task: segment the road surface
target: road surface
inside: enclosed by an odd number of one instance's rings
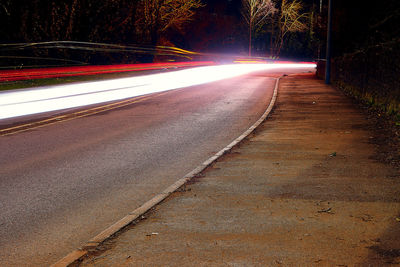
[[[255,122],[265,110],[270,100],[277,75],[270,71],[255,73],[217,82],[154,94],[144,98],[139,97],[135,103],[124,107],[93,115],[60,122],[27,131],[0,137],[0,266],[39,266],[50,265],[81,245],[104,229],[142,204],[193,169],[233,140]]]

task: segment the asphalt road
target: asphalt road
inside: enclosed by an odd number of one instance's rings
[[[0,266],[45,266],[55,262],[119,219],[142,204],[193,169],[237,137],[256,121],[265,110],[270,100],[275,82],[268,72],[259,72],[236,78],[152,95],[129,106],[90,116],[61,122],[9,136],[0,136]]]

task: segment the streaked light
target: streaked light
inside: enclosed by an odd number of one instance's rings
[[[230,65],[224,65],[200,67],[165,73],[102,81],[81,83],[38,88],[0,92],[0,119],[3,119],[46,112],[89,105],[118,100],[159,92],[202,84],[234,77],[250,73],[256,71],[286,68],[308,69],[315,68],[315,64],[234,64]]]
[[[208,61],[195,61],[191,62],[179,62],[157,63],[130,64],[110,65],[84,66],[62,67],[44,68],[13,70],[0,70],[0,82],[21,81],[21,80],[38,79],[62,77],[91,75],[104,74],[123,72],[127,72],[173,68],[183,68],[201,66],[210,65],[214,65],[214,62]]]

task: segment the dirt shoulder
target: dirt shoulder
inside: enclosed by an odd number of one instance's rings
[[[377,156],[376,132],[372,121],[342,93],[307,74],[287,77],[281,81],[277,104],[271,116],[244,142],[205,171],[201,175],[144,216],[143,220],[131,226],[104,245],[104,251],[97,251],[82,262],[81,266],[335,266],[379,266],[400,264],[400,171]]]
[[[372,107],[355,99],[352,101],[362,110],[366,117],[368,121],[368,129],[371,131],[372,135],[370,142],[375,145],[375,154],[373,157],[379,161],[389,164],[393,167],[400,170],[400,119],[394,116],[389,116],[380,110]]]

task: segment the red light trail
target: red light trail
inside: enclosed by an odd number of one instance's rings
[[[5,82],[26,80],[63,77],[74,76],[80,76],[112,73],[137,71],[154,70],[168,68],[179,68],[203,66],[210,65],[214,65],[214,62],[210,61],[200,61],[196,62],[180,62],[158,63],[129,64],[113,65],[82,66],[47,68],[26,69],[16,70],[0,70],[0,82]]]

